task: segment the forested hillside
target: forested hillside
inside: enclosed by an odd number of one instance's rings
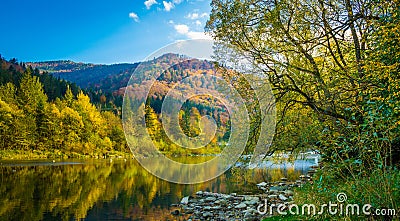
[[[25,150],[54,150],[58,153],[94,155],[115,150],[122,151],[126,150],[124,136],[120,119],[121,109],[123,96],[130,78],[140,81],[134,73],[137,64],[107,65],[97,65],[78,63],[68,61],[29,63],[18,63],[13,59],[9,62],[2,59],[1,82],[2,116],[4,128],[1,135],[5,138],[2,145],[3,149],[14,150],[18,149]],[[227,141],[230,133],[230,120],[226,108],[222,102],[209,96],[195,96],[183,104],[179,113],[179,123],[184,133],[190,137],[196,137],[200,134],[199,121],[202,116],[212,116],[215,120],[218,128],[215,136],[207,147],[201,150],[191,151],[184,150],[170,141],[163,130],[160,117],[162,103],[168,91],[177,84],[180,91],[190,91],[194,88],[201,88],[217,92],[217,88],[205,79],[206,75],[216,75],[215,69],[212,63],[208,61],[189,58],[183,55],[171,54],[166,54],[140,64],[145,68],[153,66],[160,67],[162,71],[148,96],[139,87],[135,87],[133,91],[135,99],[147,99],[146,106],[142,107],[146,113],[147,129],[158,146],[160,150],[167,154],[182,155],[191,154],[218,153]],[[12,109],[16,109],[20,116],[7,112]],[[186,78],[191,79],[184,84],[179,84],[181,80]],[[76,84],[86,87],[84,93]],[[149,69],[146,76],[157,70]],[[31,121],[36,124],[27,124]],[[25,125],[21,127],[16,125]]]
[[[216,83],[211,82],[208,78],[210,76],[217,76],[222,77],[222,75],[217,73],[213,65],[210,61],[189,58],[183,55],[171,54],[166,54],[159,57],[141,64],[138,68],[140,70],[132,75],[128,88],[126,88],[127,81],[123,88],[119,89],[119,94],[124,93],[127,89],[128,96],[126,95],[125,105],[129,107],[135,113],[145,112],[146,128],[140,128],[141,122],[133,122],[127,127],[133,127],[135,131],[147,130],[153,142],[158,149],[163,152],[175,155],[183,155],[200,154],[219,153],[228,141],[230,132],[230,119],[226,107],[222,101],[215,98],[216,97],[205,95],[211,92],[218,93],[218,88],[215,87]],[[193,143],[186,143],[185,146],[190,148],[183,148],[175,142],[171,141],[170,137],[165,133],[165,127],[171,127],[170,118],[165,118],[161,121],[161,116],[166,116],[165,112],[161,113],[163,104],[166,109],[180,108],[178,114],[179,125],[183,133],[189,137],[197,137],[202,133],[209,133],[201,129],[200,119],[204,116],[211,116],[215,121],[217,127],[216,132],[208,144],[202,148],[193,149],[196,145]],[[194,95],[196,91],[203,95],[193,96],[186,100],[181,107],[173,106],[179,103],[178,100],[183,94],[190,94]],[[146,92],[147,85],[152,83],[148,80],[157,75],[156,81],[151,85],[149,93]],[[143,140],[130,142],[143,146],[147,146],[150,144],[144,144]],[[167,93],[170,93],[170,103],[166,104],[165,100]],[[145,105],[141,105],[142,101],[146,101]],[[177,136],[173,138],[180,140]],[[135,139],[133,136],[129,139]]]
[[[0,148],[4,153],[3,157],[13,153],[29,153],[33,152],[44,153],[39,157],[55,157],[88,156],[102,156],[111,154],[115,151],[127,151],[120,118],[111,112],[100,112],[90,101],[89,97],[75,85],[53,77],[45,73],[40,74],[38,70],[30,67],[26,68],[12,61],[8,62],[1,58],[0,80]]]
[[[131,73],[137,67],[138,63],[130,64],[115,64],[107,65],[103,64],[79,63],[71,61],[50,61],[46,62],[28,62],[25,64],[33,67],[43,71],[50,73],[55,77],[59,77],[68,81],[73,82],[83,88],[87,88],[92,87],[101,88],[100,82],[102,82],[108,77],[114,75],[118,75],[122,73]]]

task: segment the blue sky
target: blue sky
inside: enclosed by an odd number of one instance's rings
[[[210,0],[84,0],[13,0],[2,2],[2,9],[0,15],[0,23],[2,30],[0,37],[0,54],[7,59],[16,58],[20,61],[39,61],[67,59],[80,62],[105,63],[136,62],[144,59],[153,52],[166,45],[180,40],[191,39],[206,39],[210,37],[202,33],[210,12]]]

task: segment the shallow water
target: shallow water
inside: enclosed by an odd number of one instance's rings
[[[188,185],[170,183],[162,180],[152,175],[145,170],[134,160],[115,160],[111,162],[107,160],[61,161],[45,160],[47,161],[0,161],[0,220],[134,220],[177,220],[170,213],[171,209],[170,204],[179,203],[182,197],[193,194],[200,190],[205,191],[227,193],[254,193],[258,191],[255,184],[264,181],[276,181],[285,176],[290,180],[295,180],[299,175],[307,172],[309,165],[306,161],[293,167],[276,167],[252,169],[232,168],[219,177],[204,183]]]

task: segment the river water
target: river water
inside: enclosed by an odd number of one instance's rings
[[[258,191],[255,184],[265,181],[276,181],[285,176],[290,180],[294,180],[301,174],[305,174],[312,163],[306,161],[295,164],[295,167],[285,165],[265,168],[248,169],[235,167],[229,170],[219,177],[204,183],[188,185],[170,183],[160,179],[147,172],[134,160],[108,160],[60,161],[44,160],[46,161],[0,161],[0,220],[27,220],[31,221],[38,220],[176,220],[181,218],[170,215],[172,204],[179,203],[182,197],[193,194],[198,191],[205,191],[227,193],[254,193]]]

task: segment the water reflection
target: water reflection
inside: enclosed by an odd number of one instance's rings
[[[290,169],[284,171],[280,169],[261,169],[247,170],[235,168],[228,171],[223,175],[208,182],[194,185],[182,185],[170,183],[157,178],[146,171],[134,160],[106,161],[94,161],[58,162],[0,162],[0,177],[1,181],[0,192],[0,220],[111,220],[176,220],[170,213],[169,205],[179,202],[183,196],[190,195],[200,190],[207,191],[229,193],[233,192],[240,193],[253,193],[257,191],[255,184],[262,181],[275,181],[284,176],[293,179],[300,175],[301,171]]]

